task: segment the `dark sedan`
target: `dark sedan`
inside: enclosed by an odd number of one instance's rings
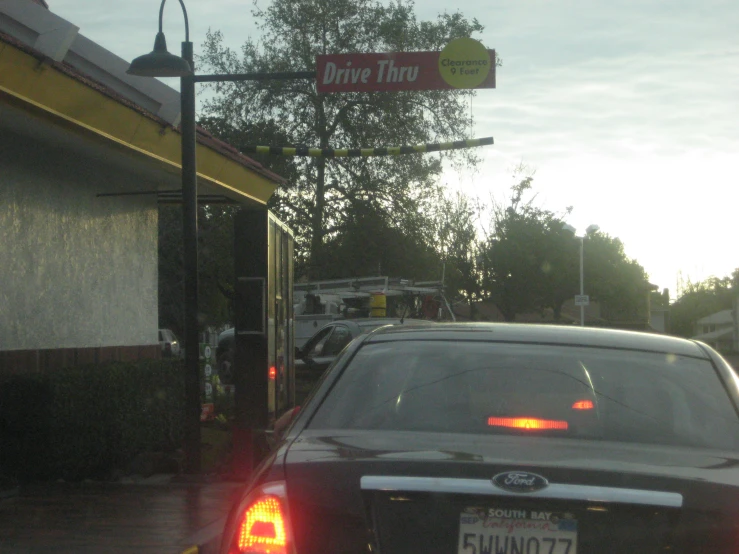
[[[297,349],[296,362],[296,373],[307,370],[313,373],[322,373],[334,360],[339,353],[355,338],[363,334],[385,325],[413,325],[431,324],[435,323],[421,320],[393,318],[369,318],[365,319],[356,319],[340,320],[327,324],[308,340],[301,349]]]
[[[345,346],[358,336],[384,325],[430,325],[435,323],[431,321],[401,318],[365,318],[357,319],[338,320],[323,326],[300,348],[296,348],[296,371],[299,375],[307,373],[316,376],[320,375],[333,361]],[[219,336],[216,352],[217,366],[222,380],[229,385],[232,381],[232,370],[234,351],[234,328],[222,332]]]
[[[739,551],[739,393],[737,378],[722,358],[702,343],[649,334],[565,327],[492,324],[441,324],[429,327],[384,327],[359,338],[343,351],[268,459],[262,464],[228,518],[222,553],[319,554],[346,553],[490,554],[733,553]]]

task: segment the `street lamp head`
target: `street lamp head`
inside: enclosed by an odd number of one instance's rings
[[[153,50],[151,53],[138,57],[131,63],[127,73],[132,75],[148,77],[180,77],[193,75],[193,71],[189,63],[183,58],[169,53],[166,44],[166,40],[164,35],[161,31],[157,33]]]
[[[577,229],[571,225],[564,223],[562,226],[563,229],[572,233],[572,234],[576,236],[577,232]]]
[[[586,230],[586,233],[589,234],[595,232],[599,230],[599,226],[595,224],[591,224],[593,225],[588,226]]]

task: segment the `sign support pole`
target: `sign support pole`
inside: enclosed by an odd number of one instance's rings
[[[584,297],[584,237],[580,237],[580,295]],[[581,303],[580,308],[580,323],[581,327],[584,327],[585,315],[585,305]]]

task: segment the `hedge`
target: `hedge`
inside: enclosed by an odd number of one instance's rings
[[[138,453],[150,451],[171,451],[180,447],[183,438],[184,400],[184,372],[180,360],[148,360],[129,363],[117,362],[68,368],[46,375],[14,377],[0,384],[0,473],[23,480],[64,478],[70,480],[108,477],[116,470],[124,471]]]

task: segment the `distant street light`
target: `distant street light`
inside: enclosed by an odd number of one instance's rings
[[[588,235],[599,230],[599,226],[593,224],[587,227],[584,235],[578,236],[576,228],[568,224],[564,224],[563,227],[566,231],[572,232],[574,236],[580,240],[580,297],[584,296],[584,238]],[[584,327],[585,315],[585,304],[580,303],[580,325]]]

